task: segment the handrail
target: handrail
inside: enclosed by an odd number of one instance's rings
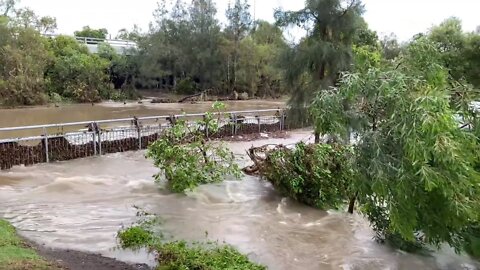
[[[81,42],[86,44],[87,42],[91,42],[95,44],[98,44],[106,42],[106,43],[114,45],[122,45],[133,46],[133,47],[137,46],[137,43],[133,41],[129,40],[111,39],[105,39],[89,37],[73,36],[78,42]],[[48,37],[52,37],[54,38],[61,35],[55,34],[44,34],[42,35]]]
[[[140,121],[142,120],[146,120],[165,119],[171,115],[162,115],[160,116],[153,116],[141,117],[135,118],[135,117],[116,119],[96,120],[76,122],[72,122],[52,124],[34,125],[28,126],[6,127],[0,128],[0,132],[4,131],[10,131],[29,130],[36,129],[51,128],[68,127],[82,125],[87,125],[92,123],[103,124],[132,121],[132,120],[136,119]],[[264,109],[262,110],[255,110],[237,111],[233,111],[217,113],[211,113],[214,115],[219,115],[223,114],[227,115],[238,114],[263,113],[270,112],[275,112],[283,109]],[[206,113],[194,113],[192,114],[183,114],[173,115],[176,117],[198,117],[206,115]]]

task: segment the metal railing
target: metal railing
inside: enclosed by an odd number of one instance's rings
[[[108,39],[104,39],[88,37],[81,37],[73,36],[80,44],[85,44],[91,53],[98,53],[98,45],[105,43],[113,47],[117,52],[117,53],[130,54],[136,49],[138,48],[137,43],[133,41],[128,40]],[[60,35],[52,34],[44,34],[45,37],[55,38]]]
[[[0,169],[8,169],[17,165],[29,165],[47,162],[68,160],[103,154],[146,149],[149,145],[162,136],[163,132],[177,120],[184,120],[193,125],[197,125],[198,120],[203,119],[207,114],[201,113],[197,114],[190,114],[155,116],[78,122],[14,127],[5,127],[0,129],[0,145]],[[285,123],[286,115],[284,111],[279,109],[269,110],[237,111],[222,113],[212,113],[219,126],[219,130],[212,134],[205,130],[207,137],[215,139],[238,135],[280,131],[287,129]],[[28,136],[8,136],[19,132]]]

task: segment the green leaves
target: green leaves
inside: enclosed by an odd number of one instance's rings
[[[168,188],[174,192],[180,193],[194,189],[199,185],[203,184],[216,183],[223,181],[226,176],[233,176],[237,178],[241,176],[240,169],[233,154],[226,146],[219,142],[208,142],[205,134],[207,129],[212,132],[218,129],[218,120],[214,119],[212,114],[207,114],[204,120],[198,121],[194,127],[190,126],[188,122],[180,120],[171,128],[166,130],[162,137],[151,145],[147,152],[147,157],[153,159],[154,164],[162,171],[154,177],[157,181],[161,181],[165,177],[168,182]],[[219,103],[215,103],[213,107],[219,110],[225,106]]]
[[[85,46],[79,44],[75,39],[69,37],[62,36],[49,40],[49,45],[55,57],[53,62],[47,69],[48,87],[50,93],[57,93],[62,96],[80,102],[92,102],[100,100],[102,98],[109,98],[110,92],[109,82],[107,72],[110,62],[107,60],[96,55],[90,54]]]
[[[478,167],[478,154],[479,142],[476,125],[476,117],[471,114],[469,106],[474,95],[468,95],[469,87],[453,82],[448,70],[443,64],[442,54],[436,44],[421,36],[406,47],[397,65],[391,66],[372,65],[366,62],[364,68],[356,68],[357,72],[344,74],[338,87],[319,93],[310,106],[310,111],[317,132],[328,136],[345,135],[355,131],[359,139],[355,146],[355,161],[352,169],[355,173],[347,188],[357,194],[362,211],[370,221],[379,238],[406,249],[413,250],[427,244],[437,246],[445,242],[458,249],[462,248],[465,239],[476,239],[465,236],[464,229],[478,222],[480,205],[480,181]],[[329,176],[324,168],[312,167],[307,170],[314,176]],[[472,132],[459,128],[458,115],[472,127]],[[367,55],[362,51],[357,51],[361,55]],[[322,189],[329,185],[322,183]],[[317,198],[323,198],[321,192]]]
[[[363,9],[360,1],[326,0],[306,0],[305,8],[297,11],[286,11],[276,10],[275,15],[277,24],[284,27],[294,25],[300,26],[307,30],[308,35],[293,47],[285,49],[280,61],[285,68],[284,81],[291,90],[292,95],[289,103],[292,108],[289,119],[293,122],[304,122],[309,119],[305,109],[318,92],[329,91],[330,87],[335,86],[340,74],[345,71],[350,70],[353,58],[352,46],[357,36],[357,31],[363,28],[361,16]]]
[[[31,29],[15,29],[8,27],[0,26],[0,34],[2,34],[2,39],[0,42],[0,104],[9,105],[16,105],[20,104],[25,105],[43,104],[46,100],[45,92],[46,84],[44,74],[47,66],[51,60],[51,56],[46,48],[44,38],[38,33]]]
[[[351,183],[354,179],[353,160],[353,153],[350,147],[337,144],[326,144],[308,145],[301,143],[296,145],[294,149],[281,148],[269,153],[266,164],[265,169],[262,173],[264,178],[271,182],[278,191],[299,201],[321,209],[342,208],[345,204],[354,194],[350,189]]]

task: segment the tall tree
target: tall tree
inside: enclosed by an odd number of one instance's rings
[[[57,22],[56,18],[48,16],[40,17],[36,24],[36,27],[39,32],[44,34],[53,33],[57,28]]]
[[[9,12],[13,12],[16,4],[17,2],[17,0],[0,0],[0,15],[3,16],[7,16],[11,13]]]
[[[395,34],[391,33],[390,35],[384,35],[381,39],[380,41],[383,53],[383,57],[387,60],[391,60],[395,59],[399,55],[401,51],[401,47]]]
[[[211,0],[197,0],[192,2],[189,12],[190,12],[190,26],[192,30],[191,42],[196,46],[190,46],[191,52],[187,47],[187,52],[190,51],[191,60],[189,61],[192,68],[191,70],[192,74],[195,74],[193,79],[198,83],[201,89],[217,87],[222,78],[221,75],[221,68],[222,60],[219,53],[218,47],[221,35],[219,22],[216,18],[217,11],[214,2]]]
[[[128,30],[124,28],[118,31],[118,32],[115,38],[118,39],[136,41],[134,42],[139,42],[144,36],[144,34],[139,26],[135,24],[132,29],[133,30]]]
[[[455,79],[459,80],[463,78],[466,71],[465,60],[469,59],[463,59],[462,55],[465,49],[466,44],[466,36],[462,29],[462,22],[457,18],[453,17],[444,21],[439,25],[432,28],[428,34],[428,38],[436,43],[443,54],[442,58],[445,66],[450,70],[451,74]]]
[[[155,12],[155,24],[151,25],[150,36],[140,43],[141,50],[140,57],[142,81],[157,88],[168,88],[173,87],[177,92],[188,93],[213,88],[219,88],[222,78],[222,60],[220,51],[221,35],[219,22],[216,18],[216,11],[215,4],[210,0],[196,0],[187,6],[183,0],[177,0],[170,12],[166,7],[165,2],[161,2]]]
[[[276,10],[275,17],[278,25],[283,26],[297,25],[302,27],[308,31],[307,36],[298,44],[287,50],[283,57],[283,65],[287,67],[285,79],[292,92],[290,102],[292,119],[298,123],[307,120],[306,106],[310,103],[316,92],[323,90],[335,85],[341,72],[349,69],[352,61],[352,46],[357,30],[361,27],[363,6],[359,0],[307,0],[304,8],[298,11],[286,11]]]
[[[56,18],[49,16],[39,17],[34,11],[29,8],[23,8],[21,9],[15,9],[14,14],[15,15],[10,18],[9,22],[11,26],[19,28],[32,28],[43,34],[51,33],[57,29],[57,23]]]
[[[44,38],[40,36],[38,32],[30,28],[7,28],[5,32],[0,25],[0,31],[2,34],[2,39],[0,42],[0,104],[9,105],[29,105],[40,104],[46,101],[45,89],[46,85],[44,75],[47,66],[51,60]]]
[[[278,97],[284,93],[284,86],[282,82],[282,71],[277,64],[277,59],[281,53],[287,46],[280,28],[265,21],[258,21],[256,29],[252,29],[250,35],[243,39],[240,43],[240,55],[237,72],[237,81],[236,90],[239,91],[249,93],[250,96],[265,97]]]
[[[235,3],[232,7],[229,2],[228,8],[226,12],[226,16],[228,20],[228,25],[226,29],[227,36],[234,42],[233,51],[231,55],[233,62],[231,69],[229,64],[228,67],[227,80],[229,83],[230,88],[236,88],[237,80],[237,75],[239,55],[239,47],[241,39],[245,37],[252,25],[252,21],[250,11],[250,6],[247,0],[235,0]],[[230,57],[226,60],[230,63]],[[232,71],[230,76],[230,70]]]
[[[474,85],[478,89],[480,89],[480,32],[474,33],[467,34],[466,39],[465,50],[463,54],[463,59],[467,62],[465,70],[465,76],[468,82]]]

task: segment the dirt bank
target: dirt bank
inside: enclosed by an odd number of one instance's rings
[[[89,253],[71,250],[55,249],[50,248],[27,241],[28,244],[36,250],[38,254],[47,260],[51,261],[53,264],[58,265],[63,269],[67,270],[148,270],[152,268],[144,264],[139,264],[133,265],[110,258],[105,257],[98,254]]]

